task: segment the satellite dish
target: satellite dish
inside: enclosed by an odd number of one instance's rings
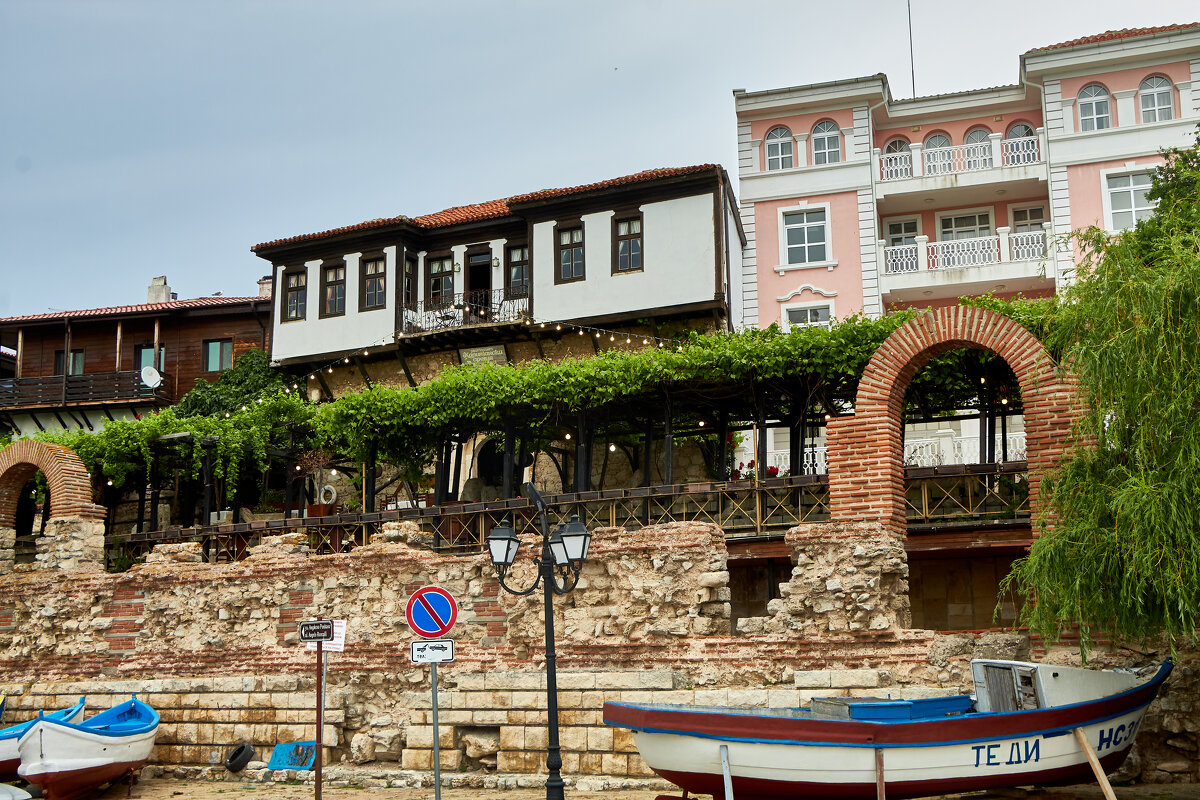
[[[162,384],[162,376],[153,366],[147,366],[142,368],[140,375],[142,383],[151,389],[156,388]]]

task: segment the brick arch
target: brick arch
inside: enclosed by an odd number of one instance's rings
[[[26,484],[40,469],[46,476],[49,486],[52,519],[60,517],[78,517],[103,521],[104,509],[90,502],[92,495],[90,474],[74,451],[62,445],[26,440],[21,440],[11,444],[0,452],[0,528],[14,528],[18,496]]]
[[[878,521],[896,531],[905,531],[904,470],[902,448],[902,405],[908,385],[920,369],[937,356],[961,348],[986,349],[1005,359],[1019,381],[1024,410],[1031,512],[1037,519],[1040,483],[1045,472],[1062,455],[1075,412],[1073,386],[1037,338],[1008,317],[983,309],[954,306],[932,309],[895,330],[873,355],[859,383],[854,415],[831,419],[827,433],[831,518],[835,521]]]

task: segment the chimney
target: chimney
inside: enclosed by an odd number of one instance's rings
[[[272,297],[272,276],[269,275],[261,277],[258,282],[260,298],[268,299]]]
[[[153,277],[147,293],[147,303],[161,303],[168,302],[174,298],[170,288],[167,284],[166,276]]]

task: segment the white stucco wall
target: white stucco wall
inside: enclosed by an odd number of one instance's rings
[[[533,270],[535,317],[540,320],[564,320],[638,311],[712,300],[715,292],[715,242],[713,194],[700,195],[640,205],[643,218],[643,271],[613,275],[611,267],[611,210],[583,215],[584,237],[585,280],[556,285],[553,280],[557,266],[553,220],[533,225]]]
[[[360,253],[344,254],[346,272],[345,315],[320,319],[321,297],[321,261],[308,261],[306,316],[304,320],[281,322],[280,304],[286,302],[285,267],[277,267],[274,318],[272,334],[271,357],[275,360],[339,353],[361,348],[366,348],[391,340],[395,326],[395,310],[397,279],[397,247],[391,246],[384,248],[386,264],[386,302],[385,307],[359,312],[360,270]]]

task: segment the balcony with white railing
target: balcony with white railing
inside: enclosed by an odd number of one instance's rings
[[[906,467],[933,467],[962,464],[974,464],[985,463],[980,458],[980,440],[977,435],[957,436],[951,431],[946,431],[939,435],[927,438],[907,439],[904,444],[903,459]],[[1003,436],[997,435],[994,440],[994,463],[1020,462],[1026,460],[1026,444],[1025,431],[1016,431]],[[822,445],[807,446],[803,454],[804,467],[801,474],[827,474],[826,446]],[[768,454],[768,466],[777,468],[779,475],[796,473],[791,471],[790,456],[788,450],[770,450]]]
[[[877,148],[873,151],[878,181],[887,184],[912,180],[917,182],[912,189],[924,191],[932,187],[923,180],[977,174],[981,180],[1008,180],[1026,177],[1027,168],[1045,163],[1044,129],[1040,129],[1036,136],[1004,139],[1001,134],[991,134],[988,141],[940,148],[926,148],[920,143],[913,143],[908,151],[895,153],[884,153]],[[884,187],[884,194],[904,187]]]
[[[916,236],[913,244],[889,246],[881,239],[878,244],[882,257],[883,287],[885,294],[892,294],[891,300],[910,300],[934,296],[956,296],[994,290],[1000,283],[1015,291],[1026,291],[1037,288],[1047,281],[1053,286],[1052,276],[1048,276],[1048,257],[1047,244],[1050,240],[1050,223],[1044,223],[1041,230],[1013,232],[1007,227],[999,227],[997,235],[931,242],[926,236]],[[945,294],[956,290],[960,295]]]

